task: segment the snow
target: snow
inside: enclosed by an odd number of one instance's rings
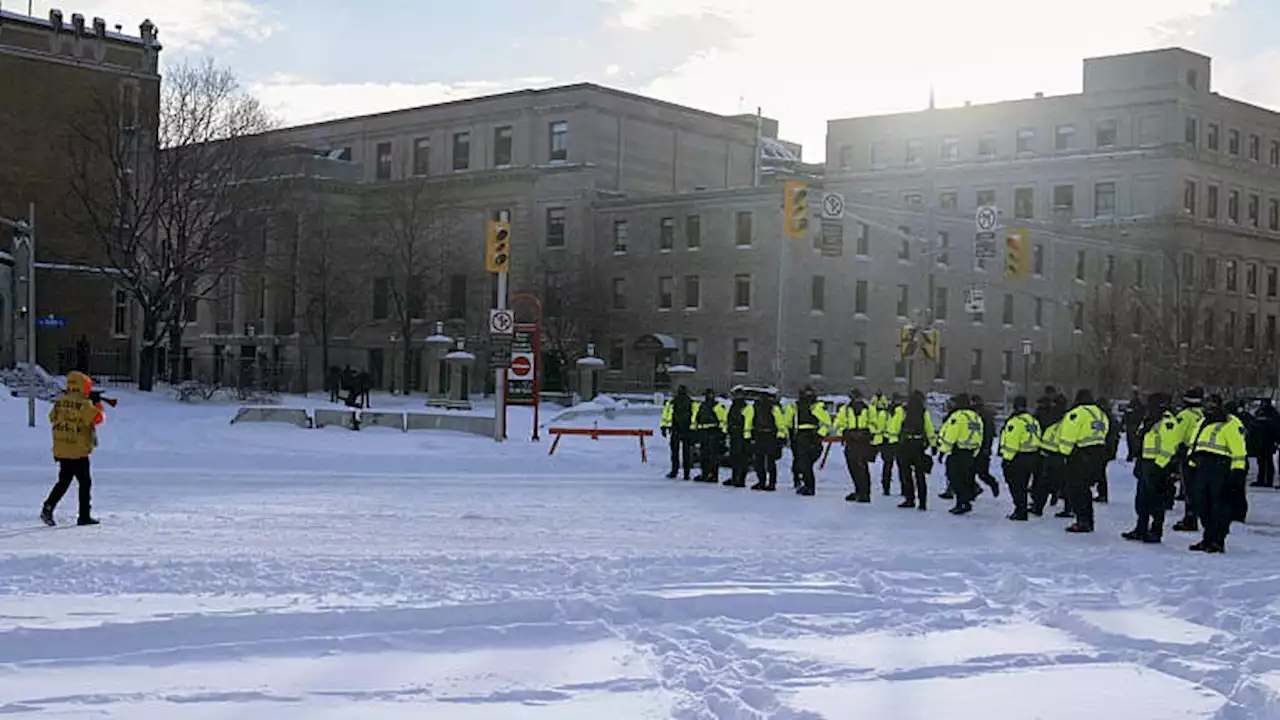
[[[531,408],[514,408],[508,443],[445,432],[369,432],[229,422],[237,407],[110,389],[121,404],[109,412],[94,461],[96,511],[105,523],[97,528],[41,528],[34,515],[52,479],[47,426],[26,429],[25,402],[0,402],[0,713],[35,718],[449,718],[472,719],[719,718],[949,718],[1280,719],[1279,492],[1253,492],[1250,525],[1234,527],[1223,557],[1187,553],[1192,537],[1167,530],[1164,546],[1126,544],[1117,535],[1131,523],[1132,468],[1120,462],[1110,468],[1112,505],[1099,506],[1096,535],[1068,537],[1060,520],[1008,523],[1008,498],[983,495],[970,517],[951,517],[936,499],[929,513],[896,509],[896,499],[877,497],[871,506],[845,504],[848,477],[837,452],[820,475],[817,498],[761,494],[666,480],[666,445],[656,437],[642,466],[634,439],[565,438],[552,457],[548,441],[529,442]],[[541,408],[558,425],[656,428],[660,406],[604,397],[568,410]],[[373,397],[376,409],[420,408],[424,398]],[[319,399],[283,398],[282,407],[331,407]],[[60,521],[74,518],[74,489],[59,508]]]

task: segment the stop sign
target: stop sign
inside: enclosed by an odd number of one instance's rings
[[[520,355],[512,358],[511,365],[511,370],[512,374],[519,378],[523,378],[531,375],[533,371],[532,361],[528,356]]]

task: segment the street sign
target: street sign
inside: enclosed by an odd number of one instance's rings
[[[843,221],[825,221],[821,222],[821,253],[822,257],[837,258],[843,256],[844,234],[844,226]]]
[[[985,313],[985,305],[983,289],[978,287],[970,287],[965,290],[964,296],[966,313],[973,314]]]
[[[511,360],[507,383],[507,400],[509,405],[532,405],[537,401],[536,387],[541,370],[537,357],[540,350],[539,325],[533,323],[519,323],[515,326],[511,348]]]
[[[61,329],[67,327],[67,320],[63,318],[51,316],[45,316],[36,318],[36,326],[42,329]]]
[[[489,352],[489,366],[494,369],[510,368],[512,362],[511,345],[494,345]]]
[[[997,258],[997,246],[994,232],[978,232],[975,236],[975,259],[986,260]]]
[[[1024,356],[1028,356],[1032,355],[1033,349],[1033,342],[1029,339],[1023,339],[1021,342],[1021,354]]]
[[[531,380],[533,373],[533,358],[531,353],[522,353],[517,355],[513,354],[510,359],[511,377],[517,380]]]
[[[824,193],[822,203],[822,218],[825,220],[838,220],[843,219],[845,208],[845,201],[844,197],[841,193],[828,191]]]
[[[992,232],[996,228],[998,221],[998,209],[994,206],[983,206],[978,208],[975,216],[977,232]]]
[[[511,335],[514,331],[515,321],[513,311],[508,309],[491,309],[489,316],[489,332],[493,335]]]

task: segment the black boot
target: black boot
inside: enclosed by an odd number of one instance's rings
[[[1076,522],[1066,528],[1065,531],[1069,533],[1078,534],[1091,533],[1094,531],[1093,527]]]
[[[1135,529],[1121,534],[1121,537],[1130,541],[1145,541],[1147,534],[1141,530],[1135,528]]]
[[[79,526],[92,526],[100,524],[99,520],[91,517],[86,516],[78,519],[77,524]]]
[[[859,497],[856,492],[851,492],[845,496],[844,500],[847,502],[857,502]]]
[[[916,508],[916,503],[912,500],[905,500],[897,506],[900,508]]]
[[[56,525],[53,515],[53,508],[48,505],[43,505],[40,518],[45,525],[51,527]]]
[[[1008,516],[1008,520],[1022,522],[1028,521],[1028,513],[1024,510],[1016,510]]]
[[[671,470],[666,476],[667,479],[671,479],[673,480],[677,477],[677,473],[678,474],[676,470]]]
[[[1193,518],[1184,518],[1174,525],[1173,529],[1178,532],[1195,532],[1199,531],[1198,521]]]

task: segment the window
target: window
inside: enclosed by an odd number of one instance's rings
[[[1098,122],[1095,133],[1096,147],[1101,148],[1110,148],[1117,146],[1118,134],[1118,122],[1114,119],[1107,119]]]
[[[452,274],[449,279],[448,310],[447,318],[452,319],[461,319],[466,317],[467,301],[467,278],[465,274]]]
[[[821,275],[813,275],[811,282],[811,312],[823,312],[825,309],[825,277]]]
[[[938,356],[935,365],[935,380],[945,380],[947,377],[947,348],[943,346],[938,349]]]
[[[1079,281],[1084,281],[1086,278],[1087,262],[1087,251],[1083,250],[1079,250],[1076,255],[1075,274],[1075,279]]]
[[[1256,227],[1260,227],[1260,198],[1258,194],[1251,193],[1248,198],[1246,209],[1248,221],[1251,226]]]
[[[1209,123],[1207,126],[1207,133],[1206,144],[1209,150],[1216,151],[1220,151],[1220,129],[1218,123]]]
[[[997,153],[996,138],[995,133],[984,133],[979,136],[977,153],[980,158],[990,158],[995,157]]]
[[[1015,319],[1015,299],[1013,294],[1009,293],[1005,293],[1003,297],[1002,310],[1002,324],[1006,326],[1013,326]]]
[[[1233,223],[1239,223],[1240,217],[1240,193],[1236,190],[1230,190],[1228,194],[1227,211],[1229,221]]]
[[[846,144],[839,147],[839,159],[840,167],[845,169],[853,167],[853,150],[852,146]]]
[[[675,232],[675,217],[664,217],[660,219],[659,236],[659,249],[662,251],[670,251],[674,248]]]
[[[618,277],[612,279],[612,308],[615,310],[623,310],[627,308],[627,293],[626,278]]]
[[[690,215],[685,217],[685,231],[686,245],[688,249],[696,249],[700,247],[701,239],[701,234],[700,215]]]
[[[1184,182],[1184,211],[1189,214],[1195,215],[1196,211],[1197,191],[1197,183],[1193,181],[1188,180]]]
[[[1266,294],[1269,299],[1275,299],[1280,289],[1280,278],[1276,267],[1267,267]]]
[[[1104,282],[1111,285],[1114,281],[1116,262],[1115,256],[1111,254],[1106,254],[1104,261]]]
[[[1084,325],[1084,303],[1080,301],[1073,302],[1073,329],[1077,332],[1083,331]]]
[[[1272,231],[1280,231],[1280,200],[1273,199],[1269,201],[1269,217],[1268,228]]]
[[[390,312],[390,279],[387,277],[378,277],[373,280],[372,291],[373,295],[372,302],[372,320],[385,320],[389,318]]]
[[[751,211],[740,211],[736,213],[735,226],[735,242],[738,247],[748,247],[752,245],[753,235],[753,215]]]
[[[470,160],[471,140],[469,131],[462,131],[453,133],[452,162],[452,169],[455,171],[464,171],[470,168]]]
[[[1185,142],[1194,146],[1198,144],[1198,119],[1188,116],[1185,120]]]
[[[853,370],[855,377],[866,377],[867,345],[865,342],[856,342],[854,346]]]
[[[415,176],[427,176],[430,172],[430,158],[431,142],[429,137],[419,137],[414,140],[413,151],[413,171]]]
[[[1133,284],[1135,288],[1143,288],[1145,284],[1145,270],[1144,261],[1141,257],[1134,260],[1134,279]]]
[[[697,339],[693,338],[684,338],[682,342],[682,362],[689,367],[696,369],[698,367],[699,343]]]
[[[1217,273],[1217,259],[1212,257],[1204,258],[1203,284],[1206,289],[1216,289],[1217,285],[1216,279]]]
[[[996,191],[991,189],[977,191],[975,197],[975,203],[976,207],[996,206]]]
[[[869,242],[870,226],[860,221],[857,226],[857,232],[855,240],[855,253],[857,257],[865,258],[869,256]]]
[[[904,238],[900,240],[900,247],[897,256],[900,261],[909,261],[911,256],[910,240]]]
[[[1267,315],[1266,320],[1265,335],[1266,349],[1269,351],[1275,351],[1277,334],[1276,331],[1277,324],[1275,315]]]
[[[1240,153],[1240,131],[1233,129],[1228,131],[1228,153],[1237,157]]]
[[[130,333],[130,300],[128,290],[121,288],[114,288],[112,296],[113,307],[112,320],[112,334],[116,337],[127,337]]]
[[[906,144],[905,155],[905,161],[907,165],[918,165],[921,161],[921,152],[923,144],[921,140],[908,140]]]
[[[510,125],[494,128],[493,147],[493,163],[495,167],[506,167],[511,165],[513,160],[513,129]]]
[[[953,211],[958,210],[958,193],[954,191],[940,192],[939,199],[939,205],[942,210]]]
[[[1203,341],[1206,346],[1214,346],[1216,337],[1216,332],[1215,315],[1213,309],[1209,308],[1204,310],[1203,317]]]
[[[735,309],[742,310],[746,310],[750,308],[751,302],[751,276],[748,274],[739,274],[735,276],[734,297],[734,303]]]
[[[933,310],[934,318],[938,320],[946,320],[948,316],[948,293],[946,287],[942,286],[936,286],[934,290],[934,303]]]
[[[897,287],[897,293],[896,314],[898,318],[906,318],[909,314],[909,285],[900,283]]]
[[[1032,260],[1033,270],[1033,274],[1039,277],[1043,277],[1045,273],[1045,253],[1043,245],[1038,244],[1033,247],[1033,255]]]
[[[945,266],[949,265],[949,253],[950,245],[949,232],[943,231],[939,231],[937,241],[936,261],[938,265]]]
[[[392,166],[393,162],[392,143],[389,142],[377,143],[376,150],[376,180],[390,180],[392,176]]]
[[[885,154],[883,141],[872,142],[869,148],[869,157],[870,165],[874,168],[883,167]]]
[[[1034,153],[1034,143],[1035,133],[1034,129],[1028,128],[1018,129],[1016,136],[1016,153],[1021,154]]]
[[[1226,291],[1234,293],[1238,291],[1238,264],[1236,260],[1227,260],[1225,263]]]
[[[1034,301],[1034,327],[1039,328],[1043,326],[1043,315],[1044,305],[1043,298],[1037,296]]]
[[[1206,210],[1206,217],[1209,219],[1217,219],[1219,216],[1219,187],[1211,185],[1207,187]]]
[[[923,205],[923,195],[919,193],[913,192],[911,193],[906,193],[903,197],[904,205],[911,206],[919,206]]]
[[[1280,167],[1280,141],[1271,141],[1270,145],[1269,158],[1270,165],[1273,167]]]
[[[1236,344],[1237,313],[1233,310],[1229,310],[1225,312],[1224,333],[1224,343],[1225,347],[1233,349]]]
[[[549,124],[549,162],[562,162],[568,160],[568,140],[569,126],[567,121],[554,121]]]
[[[948,137],[941,140],[939,152],[939,158],[944,161],[954,161],[958,159],[959,147],[959,139],[954,137]]]
[[[1002,366],[1001,379],[1005,381],[1011,381],[1013,378],[1014,352],[1006,350],[1002,352]]]
[[[1058,185],[1053,187],[1053,204],[1055,212],[1069,214],[1074,212],[1074,185]]]
[[[670,276],[661,276],[658,280],[658,308],[661,310],[669,310],[673,308],[674,304],[674,278]]]
[[[629,229],[627,220],[615,220],[613,224],[613,250],[615,254],[625,254],[628,249]]]
[[[823,373],[823,346],[824,344],[822,340],[810,340],[809,367],[809,374],[812,376],[821,376]]]
[[[859,315],[864,315],[868,314],[868,283],[864,280],[858,280],[855,284],[855,303],[854,312]]]
[[[1256,134],[1252,134],[1249,136],[1248,147],[1248,155],[1249,159],[1256,162],[1260,160],[1260,146],[1261,138]]]
[[[1250,312],[1245,315],[1244,338],[1244,348],[1251,350],[1256,349],[1256,330],[1257,316],[1255,312]]]
[[[1054,147],[1055,151],[1065,151],[1074,148],[1075,125],[1065,124],[1067,125],[1058,125],[1055,129],[1055,134]]]
[[[548,247],[556,248],[566,246],[566,213],[564,207],[551,207],[546,209],[546,243]]]
[[[1030,219],[1034,217],[1034,188],[1028,187],[1016,188],[1014,194],[1014,210],[1015,218],[1020,219]]]
[[[970,381],[982,381],[983,350],[980,349],[972,349],[971,354]]]
[[[685,277],[685,309],[690,310],[698,309],[700,306],[700,278],[696,275],[689,275]]]
[[[1116,211],[1116,186],[1115,182],[1100,182],[1095,184],[1095,217],[1113,216]]]
[[[1186,73],[1186,83],[1192,90],[1198,89],[1198,71],[1194,69],[1189,69]]]
[[[750,368],[749,341],[742,338],[735,338],[733,341],[733,372],[736,374],[745,374],[749,372]]]
[[[608,370],[615,372],[620,372],[624,370],[625,364],[625,346],[621,340],[616,340],[610,346],[609,353]]]

